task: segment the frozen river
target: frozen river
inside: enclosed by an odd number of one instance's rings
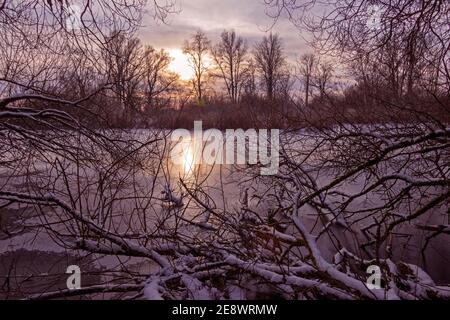
[[[158,210],[164,210],[162,191],[169,185],[175,196],[181,197],[183,192],[179,182],[180,178],[187,184],[200,184],[215,207],[227,212],[235,212],[240,209],[243,192],[249,192],[248,196],[262,192],[266,186],[256,184],[238,169],[245,166],[236,167],[231,165],[196,165],[194,144],[189,143],[182,149],[181,160],[174,164],[168,156],[172,147],[165,140],[156,147],[152,146],[147,149],[147,157],[141,167],[131,173],[122,173],[111,178],[108,186],[118,192],[114,195],[101,193],[98,183],[100,177],[105,174],[105,167],[85,167],[67,165],[64,171],[67,175],[66,180],[56,177],[54,162],[38,160],[31,164],[32,171],[27,175],[16,175],[13,179],[10,171],[4,169],[0,175],[4,187],[17,190],[41,188],[40,183],[48,189],[50,180],[53,189],[68,200],[68,195],[79,193],[79,184],[84,185],[83,196],[78,199],[81,209],[102,215],[101,206],[106,206],[100,200],[115,198],[116,204],[111,206],[109,222],[115,224],[114,231],[134,231],[151,230],[162,219]],[[39,272],[47,268],[49,273],[57,269],[59,273],[68,261],[84,255],[80,252],[71,251],[60,245],[53,235],[47,232],[45,223],[58,221],[56,216],[43,217],[31,208],[13,206],[1,209],[0,254],[2,261],[12,263],[14,254],[29,257],[21,262],[21,270],[26,270],[26,263],[35,264],[31,259],[35,252],[59,258],[54,261],[52,259],[38,260],[42,267]],[[426,239],[426,233],[414,228],[404,228],[397,230],[393,243],[393,258],[424,267],[420,248]],[[438,236],[430,242],[426,257],[427,261],[426,269],[436,282],[446,284],[450,282],[450,244],[445,236]],[[126,266],[137,269],[141,272],[149,271],[154,267],[146,263],[142,264],[138,259],[126,259],[93,255],[86,263],[90,269],[115,268],[120,269]],[[355,235],[337,227],[333,230],[348,249],[354,249]],[[320,248],[326,258],[331,260],[337,251],[325,235],[319,242]],[[311,230],[318,230],[317,219],[313,210],[305,210],[303,214],[307,225]],[[188,195],[183,195],[184,217],[193,217],[197,212]],[[428,223],[441,224],[446,212],[433,212],[426,217]],[[343,192],[356,192],[365,181],[359,180],[343,186]],[[323,171],[316,181],[317,185],[324,185],[331,179]],[[352,205],[364,207],[367,201],[362,200]],[[259,204],[249,202],[256,210],[260,210]],[[147,139],[143,133],[139,133],[140,139]],[[144,207],[148,208],[144,216],[141,211]],[[9,268],[4,265],[1,271],[6,272]],[[130,216],[122,214],[130,211]]]

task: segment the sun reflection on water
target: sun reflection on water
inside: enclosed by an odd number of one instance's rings
[[[174,168],[176,171],[177,176],[180,176],[185,179],[190,179],[194,177],[196,170],[198,166],[194,150],[194,139],[184,139],[177,142],[171,147],[175,149],[171,155],[171,161],[174,165]]]
[[[185,176],[189,176],[193,175],[195,166],[194,157],[193,147],[193,143],[189,142],[184,148],[183,146],[182,156],[183,162],[182,166],[183,172]]]

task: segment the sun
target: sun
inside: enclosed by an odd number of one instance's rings
[[[181,49],[169,49],[168,52],[169,54],[173,59],[169,66],[169,68],[171,71],[176,73],[180,75],[180,79],[183,80],[187,81],[192,79],[193,77],[193,71],[189,64],[189,62],[187,56],[183,53]]]

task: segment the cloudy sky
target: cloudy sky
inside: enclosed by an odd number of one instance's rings
[[[167,24],[157,23],[150,17],[146,18],[144,23],[144,27],[140,32],[141,39],[146,43],[150,44],[157,48],[174,49],[179,49],[182,45],[185,39],[200,29],[206,33],[212,42],[217,42],[220,34],[224,29],[234,29],[247,40],[250,47],[263,36],[270,28],[273,24],[273,20],[265,14],[266,9],[262,0],[177,0],[177,5],[180,10],[179,14],[174,14],[169,17]],[[283,40],[286,53],[290,58],[292,58],[308,50],[302,38],[300,33],[287,19],[282,19],[273,27],[272,31],[280,34]]]

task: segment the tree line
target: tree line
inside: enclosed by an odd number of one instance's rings
[[[28,93],[38,93],[71,101],[81,97],[87,97],[84,107],[69,111],[72,115],[81,117],[91,125],[115,127],[151,126],[163,109],[182,109],[187,107],[201,114],[194,106],[233,106],[237,110],[260,104],[262,108],[250,111],[264,113],[264,105],[276,110],[286,118],[292,117],[293,110],[300,111],[312,119],[315,114],[331,114],[329,119],[345,111],[348,117],[358,117],[372,110],[382,113],[380,109],[390,104],[403,105],[406,100],[417,108],[427,107],[443,113],[450,93],[447,41],[449,31],[443,27],[448,6],[438,1],[402,13],[400,5],[387,6],[376,23],[369,23],[377,4],[365,3],[360,11],[355,6],[343,7],[333,13],[336,17],[316,22],[308,14],[307,3],[298,8],[289,3],[268,2],[267,7],[279,13],[287,10],[293,23],[311,33],[310,53],[300,54],[294,59],[287,56],[282,39],[278,34],[268,33],[255,44],[250,44],[234,30],[224,30],[218,39],[213,41],[199,30],[182,44],[183,53],[187,56],[194,77],[186,82],[170,69],[172,58],[167,50],[154,48],[135,37],[138,25],[120,11],[135,10],[138,6],[105,6],[102,24],[93,18],[82,17],[85,28],[69,30],[64,22],[68,15],[66,8],[35,1],[15,6],[9,4],[3,8],[0,64],[2,72],[0,94],[3,97]],[[174,10],[170,2],[160,5],[156,2],[154,11],[157,18],[162,20]],[[43,6],[36,17],[19,14],[32,9],[34,4]],[[52,20],[34,34],[33,25],[38,25],[51,13]],[[32,99],[18,99],[17,103],[35,107]],[[39,39],[39,45],[30,46],[31,39]],[[432,22],[431,13],[436,14],[437,22]],[[22,26],[20,32],[8,26]],[[107,14],[111,10],[116,16]],[[93,37],[94,30],[99,36]],[[359,27],[352,30],[351,25]]]
[[[283,46],[283,41],[279,35],[271,33],[263,37],[261,41],[250,47],[245,39],[233,30],[224,30],[221,34],[219,39],[214,45],[203,31],[198,31],[185,41],[182,47],[183,52],[187,57],[192,73],[192,78],[187,82],[191,91],[187,92],[201,105],[209,95],[220,95],[225,96],[227,100],[233,103],[238,103],[244,95],[254,95],[259,94],[269,99],[287,96],[291,93],[294,81],[299,80],[305,83],[305,98],[306,104],[313,88],[317,88],[321,95],[325,95],[333,75],[333,68],[330,62],[313,54],[302,54],[293,65],[289,62]],[[109,56],[118,57],[117,62],[108,57],[108,63],[111,67],[112,75],[120,79],[119,73],[124,72],[129,74],[123,79],[129,79],[132,85],[141,79],[145,79],[146,83],[143,91],[146,98],[145,103],[151,106],[165,94],[175,89],[179,79],[173,71],[169,71],[171,58],[169,53],[163,49],[154,54],[155,50],[151,46],[143,47],[138,38],[127,38],[120,35],[112,36],[114,47],[108,49]],[[138,96],[138,87],[134,86],[135,90],[128,91],[131,96]],[[136,65],[144,69],[142,73],[137,72]],[[116,64],[122,64],[122,70],[117,69]],[[220,86],[212,84],[218,81]]]

